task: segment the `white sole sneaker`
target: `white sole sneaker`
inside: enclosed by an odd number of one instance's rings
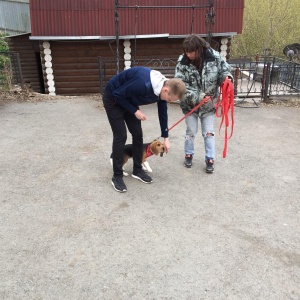
[[[150,182],[148,181],[143,180],[142,178],[137,176],[133,174],[131,174],[132,177],[137,179],[143,182],[144,183],[149,184],[153,182],[152,178]]]

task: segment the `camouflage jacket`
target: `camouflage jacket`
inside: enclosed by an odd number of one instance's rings
[[[186,55],[181,55],[178,59],[175,71],[175,77],[182,79],[186,85],[186,93],[184,98],[180,100],[180,106],[184,114],[188,113],[194,106],[201,102],[202,99],[207,95],[212,96],[214,101],[210,101],[203,105],[195,112],[201,117],[205,115],[213,114],[215,110],[214,104],[216,103],[219,93],[219,87],[227,76],[233,78],[230,72],[230,67],[217,51],[213,50],[212,48],[204,49],[203,58],[203,66],[202,71],[198,71],[196,67],[191,62]]]

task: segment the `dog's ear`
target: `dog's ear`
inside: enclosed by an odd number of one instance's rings
[[[153,141],[150,146],[151,152],[156,155],[158,155],[157,144],[158,142],[157,141]]]

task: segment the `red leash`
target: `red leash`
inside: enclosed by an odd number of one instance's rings
[[[210,99],[211,99],[211,96],[207,96],[198,104],[188,113],[177,122],[168,129],[169,132],[172,129],[187,117],[193,113],[195,111],[201,106],[205,103]]]
[[[234,120],[234,92],[233,85],[230,79],[226,78],[221,86],[221,94],[218,98],[216,106],[215,105],[216,111],[216,117],[222,117],[221,123],[219,128],[219,132],[220,132],[223,122],[225,123],[225,132],[224,141],[223,158],[226,157],[228,141],[232,136],[233,132]],[[169,131],[172,129],[201,106],[213,98],[210,96],[206,96],[202,101],[193,108],[190,112],[185,115],[178,121],[168,129]],[[231,108],[231,132],[229,136],[228,135],[229,120],[228,113]],[[219,115],[218,110],[221,110]],[[222,100],[220,99],[222,95]]]
[[[221,123],[219,129],[219,133],[224,122],[225,128],[224,144],[223,153],[223,158],[227,157],[226,156],[227,151],[228,139],[232,138],[234,123],[234,90],[233,85],[230,79],[226,78],[224,82],[222,83],[221,88],[221,94],[218,98],[216,106],[216,116],[218,117],[222,117]],[[230,123],[228,115],[230,110],[231,110],[231,131],[229,137],[228,134],[228,128],[230,124],[228,123]],[[221,101],[221,97],[222,95],[222,99]],[[219,111],[220,109],[220,113],[219,115]]]

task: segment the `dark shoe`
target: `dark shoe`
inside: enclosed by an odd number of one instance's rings
[[[185,162],[184,163],[185,167],[190,168],[191,168],[192,164],[193,155],[189,154],[186,154],[185,158]]]
[[[214,165],[213,167],[214,163],[214,160],[212,159],[208,159],[210,160],[206,160],[206,172],[209,173],[213,173],[214,171]]]
[[[127,190],[127,188],[124,182],[122,177],[112,177],[112,178],[111,182],[115,190],[122,193],[122,192],[126,192]]]
[[[140,172],[134,172],[132,173],[132,177],[140,180],[145,183],[151,183],[153,182],[152,178],[148,175],[142,170],[138,171]]]

